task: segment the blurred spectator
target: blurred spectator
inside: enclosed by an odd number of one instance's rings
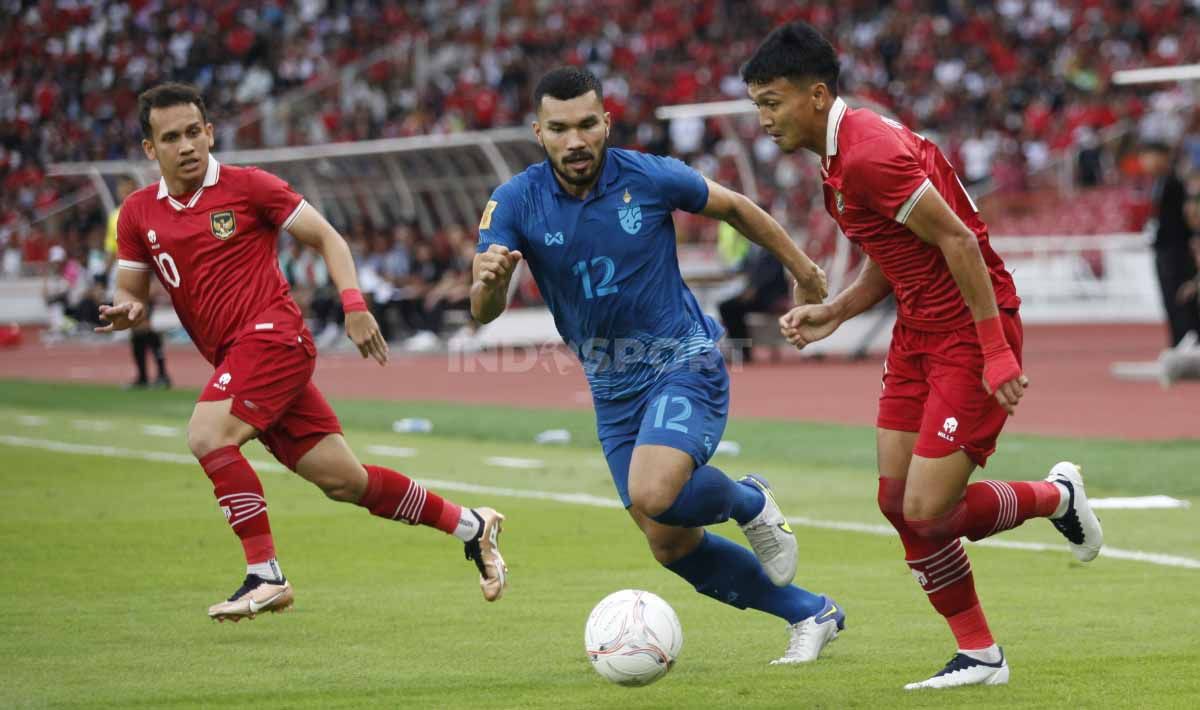
[[[1200,331],[1200,312],[1186,304],[1181,304],[1178,295],[1187,282],[1194,280],[1197,275],[1197,266],[1190,247],[1192,232],[1184,216],[1185,186],[1176,173],[1171,148],[1164,143],[1148,142],[1141,146],[1141,159],[1145,172],[1154,179],[1152,194],[1155,220],[1153,224],[1155,260],[1168,326],[1169,346],[1175,346],[1189,330]]]
[[[69,257],[65,248],[55,245],[48,250],[48,268],[43,281],[43,297],[49,312],[49,333],[53,336],[61,336],[74,331],[76,323],[75,307],[87,286],[83,270],[78,261]]]
[[[1191,235],[1189,242],[1189,249],[1192,261],[1192,278],[1181,285],[1175,295],[1178,306],[1195,314],[1200,314],[1200,275],[1196,275],[1200,270],[1200,170],[1196,170],[1189,175],[1185,181],[1185,196],[1184,213]]]
[[[739,294],[719,304],[721,318],[733,346],[740,348],[743,361],[749,363],[753,361],[753,350],[745,317],[750,313],[783,313],[788,295],[788,281],[783,267],[768,251],[754,244],[742,264],[741,269],[745,276],[746,286]]]

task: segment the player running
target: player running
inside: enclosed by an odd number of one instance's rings
[[[1088,503],[1079,468],[1070,462],[1057,463],[1043,482],[982,481],[968,485],[970,474],[994,452],[998,435],[1029,385],[1020,365],[1022,331],[1013,279],[989,244],[987,228],[948,162],[934,144],[891,120],[867,110],[852,110],[836,95],[839,66],[833,47],[808,24],[794,23],[774,30],[741,70],[763,127],[785,153],[804,147],[821,157],[826,209],[849,239],[864,250],[867,260],[856,281],[826,305],[799,305],[780,319],[783,334],[799,348],[829,336],[839,325],[894,293],[898,304],[898,320],[885,366],[878,414],[879,508],[899,533],[910,569],[937,611],[947,619],[959,650],[941,672],[906,689],[1006,683],[1010,673],[1002,649],[995,644],[975,592],[971,568],[959,538],[978,540],[1017,526],[1031,517],[1049,517],[1081,562],[1095,559],[1103,543],[1100,524]]]
[[[259,169],[221,165],[210,153],[214,137],[201,94],[192,86],[170,83],[151,88],[138,98],[145,155],[158,163],[162,176],[158,184],[135,191],[123,204],[118,221],[118,274],[114,305],[101,307],[101,315],[111,324],[96,329],[102,333],[136,327],[146,316],[151,271],[155,273],[172,300],[182,324],[215,371],[201,393],[188,426],[188,445],[212,482],[218,504],[243,546],[247,563],[246,579],[228,600],[209,607],[209,616],[217,620],[251,618],[262,611],[282,611],[293,604],[293,588],[278,565],[261,483],[239,448],[256,436],[279,461],[338,501],[352,502],[383,518],[435,527],[464,541],[467,555],[478,567],[485,600],[498,600],[506,584],[506,569],[496,543],[504,517],[490,508],[466,509],[429,491],[402,474],[381,466],[361,465],[344,440],[337,417],[311,380],[317,350],[277,265],[277,236],[281,229],[320,252],[341,295],[348,335],[364,356],[386,364],[388,349],[359,291],[352,256],[345,241],[320,213],[282,180]]]
[[[840,605],[790,584],[798,565],[795,539],[765,480],[750,475],[737,482],[707,463],[723,434],[728,413],[729,377],[716,345],[722,329],[703,313],[682,280],[678,265],[672,211],[679,208],[724,220],[775,255],[796,278],[797,302],[819,302],[825,295],[824,273],[793,244],[783,228],[745,197],[708,180],[678,161],[605,146],[610,126],[597,77],[576,68],[551,70],[536,86],[534,134],[548,157],[497,188],[482,215],[471,297],[473,317],[485,324],[501,315],[514,267],[526,260],[564,340],[580,358],[592,392],[600,439],[619,497],[647,539],[655,559],[704,594],[738,608],[755,608],[786,619],[791,635],[788,650],[776,663],[812,662],[845,623]],[[755,552],[702,529],[731,518],[740,524]]]

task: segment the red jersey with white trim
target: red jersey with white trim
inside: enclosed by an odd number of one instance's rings
[[[307,203],[282,179],[257,168],[222,165],[211,155],[202,187],[184,202],[169,195],[164,181],[132,193],[123,203],[118,220],[118,263],[120,268],[155,272],[170,296],[179,319],[204,357],[215,366],[223,359],[225,349],[245,332],[304,332],[303,317],[278,266],[277,243],[279,231],[288,227]]]
[[[989,242],[987,228],[951,165],[935,144],[896,122],[866,109],[851,110],[839,97],[829,114],[826,157],[822,162],[825,207],[849,239],[875,261],[890,284],[898,304],[898,319],[907,326],[936,333],[973,325],[973,318],[939,248],[920,240],[905,224],[915,204],[928,189],[936,189],[962,222],[976,235],[1000,308],[1016,309],[1020,302],[1011,276]]]

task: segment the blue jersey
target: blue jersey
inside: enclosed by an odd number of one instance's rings
[[[723,332],[716,322],[704,315],[680,275],[672,213],[676,208],[698,213],[708,202],[708,187],[701,175],[678,160],[609,147],[597,182],[582,201],[564,191],[548,162],[537,163],[494,190],[480,224],[478,249],[481,253],[494,243],[522,252],[563,339],[580,358],[595,400],[611,400],[629,398],[653,385],[665,372],[684,365],[713,349]]]

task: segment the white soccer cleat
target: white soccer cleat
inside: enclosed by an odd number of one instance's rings
[[[480,533],[476,538],[465,544],[465,557],[474,562],[480,574],[479,583],[485,600],[490,602],[499,599],[507,585],[507,567],[500,553],[498,545],[498,539],[505,517],[493,509],[485,507],[471,509],[481,521]]]
[[[751,474],[742,478],[738,484],[755,486],[764,494],[765,502],[762,511],[750,521],[740,526],[754,552],[772,583],[781,587],[790,584],[797,570],[797,542],[791,528],[773,496],[769,484],[761,476]]]
[[[825,601],[823,608],[815,615],[789,626],[791,636],[786,652],[781,658],[771,661],[770,665],[787,665],[812,662],[816,660],[825,646],[832,642],[845,627],[845,613],[837,603],[827,597],[822,597]]]
[[[242,619],[254,619],[257,614],[268,611],[274,613],[285,611],[294,604],[293,588],[286,579],[279,582],[269,581],[255,575],[247,575],[241,587],[227,600],[211,606],[208,611],[209,617],[220,622],[230,620],[236,623]]]
[[[1050,519],[1055,528],[1067,539],[1071,551],[1079,561],[1087,562],[1096,558],[1103,544],[1103,532],[1098,518],[1089,504],[1084,487],[1081,469],[1071,462],[1063,461],[1054,466],[1045,480],[1058,484],[1067,490],[1068,502],[1064,514]]]
[[[926,680],[905,685],[905,690],[940,689],[976,685],[1000,685],[1007,684],[1009,679],[1009,670],[1002,649],[1000,649],[1001,657],[997,663],[989,663],[958,652],[939,673]]]

